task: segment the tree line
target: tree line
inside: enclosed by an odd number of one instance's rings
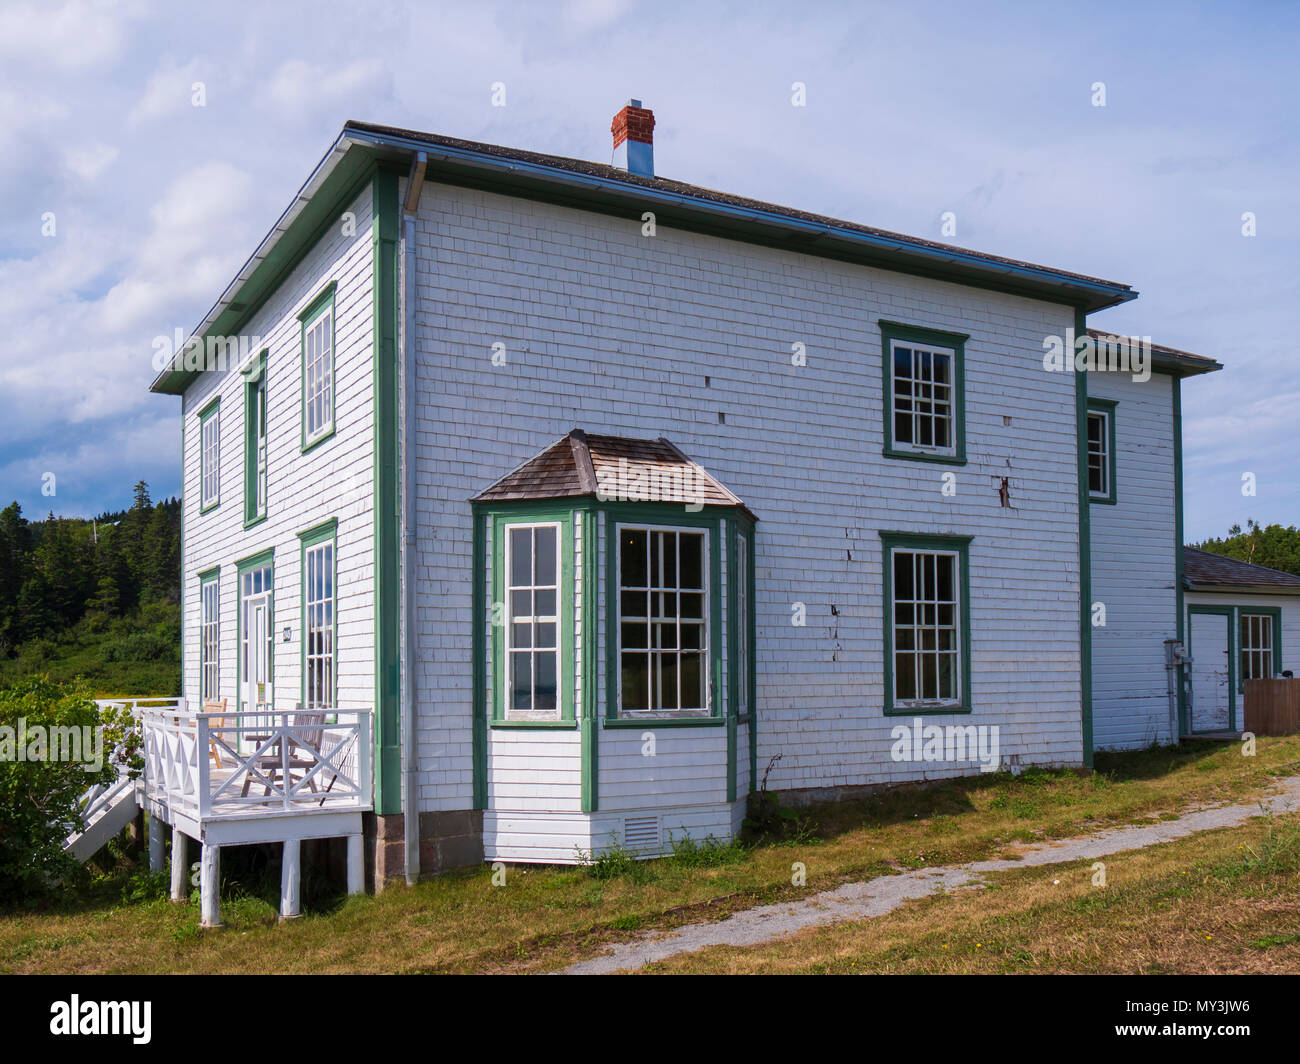
[[[0,657],[10,657],[19,646],[32,640],[61,633],[90,615],[108,620],[128,616],[148,603],[178,603],[180,594],[180,502],[175,497],[153,503],[145,481],[135,484],[133,503],[127,511],[102,514],[92,519],[55,517],[51,512],[44,521],[27,521],[16,501],[0,511]]]
[[[1240,525],[1231,526],[1227,537],[1208,539],[1201,543],[1192,545],[1199,549],[1300,576],[1300,530],[1294,526],[1284,527],[1276,523],[1263,527],[1249,518],[1244,532]]]

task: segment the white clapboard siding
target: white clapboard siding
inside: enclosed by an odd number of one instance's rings
[[[639,437],[666,436],[745,500],[759,518],[755,551],[760,774],[773,754],[784,754],[768,781],[773,789],[834,787],[971,773],[974,765],[903,765],[889,760],[891,718],[884,718],[880,529],[975,535],[970,551],[974,713],[959,723],[999,725],[1004,749],[1027,763],[1081,763],[1076,437],[1074,376],[1042,369],[1043,337],[1064,334],[1074,317],[1066,307],[660,227],[655,238],[642,237],[639,217],[618,218],[432,183],[419,201],[417,280],[420,638],[422,809],[462,809],[471,801],[470,614],[471,496],[572,429]],[[967,464],[959,468],[883,459],[879,318],[966,333]],[[658,803],[703,801],[725,833],[737,814],[725,804],[725,730],[704,728],[659,734],[661,765],[648,771],[625,750],[641,733],[601,730],[599,820]],[[485,816],[485,846],[497,853],[553,829],[558,820],[490,807]],[[748,776],[748,744],[743,727],[737,741],[738,774]],[[807,366],[791,365],[791,344],[806,345]],[[807,605],[807,626],[790,624],[795,602]],[[943,473],[956,473],[957,495],[941,494]],[[998,489],[1008,477],[1012,506],[1001,506]],[[492,366],[495,343],[506,345],[506,363]],[[547,780],[563,773],[538,762]],[[540,754],[569,756],[555,743]],[[548,854],[564,843],[535,844]],[[695,754],[671,753],[679,741]]]
[[[1146,381],[1135,381],[1130,374],[1095,372],[1088,376],[1089,397],[1116,400],[1116,505],[1091,505],[1092,601],[1106,605],[1106,626],[1093,628],[1094,746],[1099,749],[1131,749],[1172,741],[1163,642],[1177,636],[1174,439],[1171,377],[1155,373]]]
[[[299,532],[331,518],[337,518],[337,634],[338,704],[347,709],[372,709],[374,701],[373,348],[373,273],[371,247],[371,192],[367,187],[348,208],[356,217],[355,233],[345,236],[341,226],[331,229],[299,263],[242,332],[261,339],[253,351],[268,348],[268,517],[264,522],[244,530],[244,381],[235,367],[225,374],[204,373],[184,394],[184,695],[194,703],[199,699],[199,573],[220,565],[220,693],[234,709],[236,696],[238,588],[235,562],[270,547],[274,547],[274,697],[278,709],[292,709],[302,699],[302,624]],[[331,280],[337,283],[335,302],[336,426],[334,438],[301,455],[301,330],[298,315]],[[200,514],[198,412],[220,393],[221,501],[217,509]],[[280,640],[283,628],[290,628],[290,642]]]

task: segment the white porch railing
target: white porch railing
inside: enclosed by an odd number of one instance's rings
[[[297,813],[359,811],[371,809],[371,761],[370,712],[366,710],[330,710],[324,715],[293,711],[195,713],[173,708],[141,708],[145,791],[148,799],[165,802],[171,810],[197,821],[213,818]]]

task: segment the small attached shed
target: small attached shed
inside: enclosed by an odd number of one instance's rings
[[[1268,679],[1289,674],[1300,662],[1300,577],[1284,572],[1192,548],[1184,548],[1184,567],[1187,649],[1191,659],[1190,678],[1183,731],[1195,735],[1238,733],[1245,728],[1244,705],[1245,681],[1252,679]]]
[[[576,429],[474,497],[475,735],[476,780],[484,810],[484,852],[488,860],[565,862],[616,844],[647,855],[668,852],[675,837],[730,839],[740,827],[754,759],[753,515],[739,498],[668,441],[590,435]]]

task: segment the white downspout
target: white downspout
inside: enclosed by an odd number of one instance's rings
[[[417,731],[416,724],[418,688],[416,680],[418,665],[415,653],[417,643],[415,578],[416,530],[415,502],[416,494],[415,416],[416,412],[415,303],[415,223],[427,165],[427,155],[420,151],[413,159],[408,179],[403,216],[401,296],[403,303],[401,338],[403,356],[401,393],[403,425],[401,453],[402,473],[402,572],[401,592],[402,610],[400,669],[402,692],[403,805],[406,882],[415,886],[420,876],[420,851]]]

